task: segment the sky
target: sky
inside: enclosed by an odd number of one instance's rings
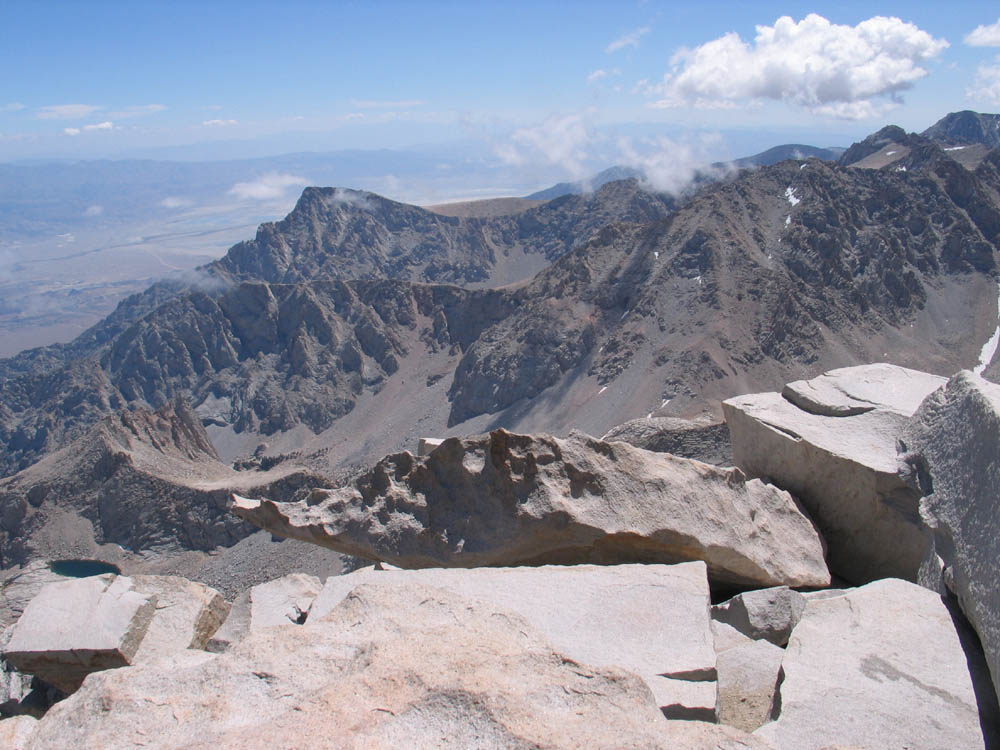
[[[797,140],[819,146],[846,145],[890,122],[919,132],[951,110],[1000,111],[1000,9],[984,2],[655,2],[549,2],[545,0],[493,2],[305,2],[301,0],[185,2],[3,0],[0,14],[0,162],[33,158],[222,157],[340,149],[470,148],[512,166],[544,163],[575,179],[600,163],[689,162],[752,153],[754,148]]]

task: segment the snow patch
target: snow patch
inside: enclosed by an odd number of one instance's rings
[[[601,394],[607,390],[607,386],[602,386],[599,391],[598,394],[599,395]]]
[[[800,165],[799,168],[800,171],[808,166],[805,162],[804,164]]]
[[[669,399],[664,399],[661,404],[661,409],[665,407],[670,401],[671,399],[667,398]]]
[[[886,156],[890,156],[898,152],[895,150],[889,150],[891,151],[886,151],[885,154]]]
[[[651,412],[647,414],[647,419],[648,419],[652,418],[653,414],[653,412]]]
[[[630,310],[626,310],[622,315],[620,319],[621,320],[622,320],[628,315],[629,311]]]
[[[657,260],[659,257],[659,253],[658,251],[654,251],[654,256]]]
[[[944,148],[943,150],[947,152],[955,151],[960,150],[967,148],[967,146],[955,146],[957,147],[952,147]]]
[[[906,172],[907,170],[906,166],[904,165],[902,166],[897,167],[895,171],[900,172]]]
[[[790,225],[791,220],[791,216],[789,215],[787,215],[785,221],[785,225],[788,226]]]
[[[982,347],[979,358],[979,364],[972,369],[977,375],[981,375],[994,357],[1000,344],[1000,285],[998,285],[998,325],[991,337]]]
[[[800,200],[795,194],[795,189],[790,186],[786,188],[785,195],[788,201],[793,207],[798,204]]]

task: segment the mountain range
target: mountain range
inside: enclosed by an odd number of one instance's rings
[[[719,415],[719,400],[854,363],[884,361],[945,375],[977,364],[997,324],[997,254],[1000,249],[1000,152],[989,138],[998,116],[955,113],[918,136],[888,126],[840,154],[777,153],[675,196],[653,193],[633,174],[609,181],[589,193],[567,193],[546,201],[454,216],[396,202],[365,191],[308,187],[285,220],[261,225],[254,239],[236,244],[224,257],[201,268],[197,281],[161,283],[123,301],[114,313],[71,343],[30,350],[0,362],[0,476],[0,498],[22,497],[12,490],[60,449],[83,455],[102,432],[95,427],[125,410],[173,409],[201,421],[214,463],[239,463],[252,453],[288,474],[334,477],[428,436],[463,435],[497,427],[558,434],[577,429],[598,435],[631,418]],[[5,530],[20,522],[13,509],[28,501],[3,501]],[[92,477],[100,471],[89,465],[65,470]],[[138,548],[163,538],[129,537]],[[116,537],[95,526],[98,543]]]

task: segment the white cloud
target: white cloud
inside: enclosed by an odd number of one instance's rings
[[[352,100],[351,103],[353,107],[360,109],[407,109],[422,106],[425,102],[421,100]]]
[[[833,24],[821,16],[812,13],[798,23],[788,16],[779,18],[772,27],[759,25],[753,44],[745,43],[734,31],[690,50],[682,49],[672,57],[673,69],[655,89],[662,98],[651,105],[664,108],[683,106],[711,107],[730,106],[768,99],[787,102],[821,114],[857,120],[883,111],[899,98],[900,93],[928,74],[921,64],[947,48],[949,43],[897,18],[873,17],[854,26]]]
[[[148,115],[163,111],[167,109],[166,105],[158,104],[150,104],[148,105],[135,105],[126,107],[122,110],[108,113],[108,116],[115,119],[126,119]]]
[[[621,74],[621,70],[618,68],[614,68],[609,70],[603,69],[598,69],[594,71],[587,76],[587,82],[592,83],[598,80],[605,78],[616,76]]]
[[[102,108],[98,106],[79,104],[68,104],[64,105],[52,105],[41,107],[38,112],[37,117],[40,119],[81,119]]]
[[[343,188],[335,188],[332,193],[324,196],[324,202],[328,205],[349,205],[363,210],[367,210],[371,209],[371,204],[365,193],[361,191]],[[398,179],[391,175],[387,175],[385,179],[388,185],[397,190],[399,185]]]
[[[90,205],[84,212],[83,215],[86,217],[94,217],[102,215],[104,212],[104,207],[100,205]]]
[[[651,27],[645,26],[636,29],[621,36],[610,43],[605,49],[606,53],[610,54],[627,47],[638,47],[640,42],[640,38],[651,31]]]
[[[0,111],[5,112],[13,112],[22,110],[26,108],[25,105],[19,102],[12,102],[0,107]]]
[[[168,209],[183,208],[193,205],[193,201],[189,199],[181,197],[169,196],[159,202],[161,206]]]
[[[988,25],[980,25],[975,29],[964,37],[965,44],[972,46],[1000,46],[1000,18],[995,23]]]
[[[587,157],[585,147],[593,141],[581,115],[571,114],[566,116],[552,115],[539,125],[515,130],[511,137],[511,142],[495,146],[494,150],[501,159],[510,164],[521,165],[540,160],[563,168],[575,177],[581,177],[585,172],[584,162]]]
[[[235,184],[228,192],[241,200],[271,200],[283,198],[289,188],[305,186],[309,182],[304,178],[288,174],[268,173],[251,182],[243,182]]]
[[[233,126],[238,124],[238,121],[234,119],[212,119],[201,122],[202,125],[208,127],[220,127]]]
[[[992,105],[1000,105],[1000,56],[998,56],[992,65],[984,63],[978,67],[973,85],[966,92],[967,96],[974,99],[983,100]]]
[[[712,146],[720,140],[719,135],[707,134],[696,140],[687,142],[675,141],[665,137],[644,139],[637,148],[629,138],[623,137],[618,140],[620,163],[636,168],[644,174],[644,182],[657,191],[676,194],[688,187],[699,173],[706,174],[717,171],[710,166],[708,155]]]
[[[73,136],[77,136],[84,131],[94,131],[111,130],[115,128],[111,121],[104,121],[104,122],[86,125],[81,128],[71,127],[64,128],[63,131],[66,135]]]

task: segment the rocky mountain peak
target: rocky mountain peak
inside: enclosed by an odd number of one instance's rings
[[[921,134],[925,137],[947,145],[959,145],[980,144],[992,148],[1000,147],[1000,114],[981,113],[967,110],[948,114]]]

